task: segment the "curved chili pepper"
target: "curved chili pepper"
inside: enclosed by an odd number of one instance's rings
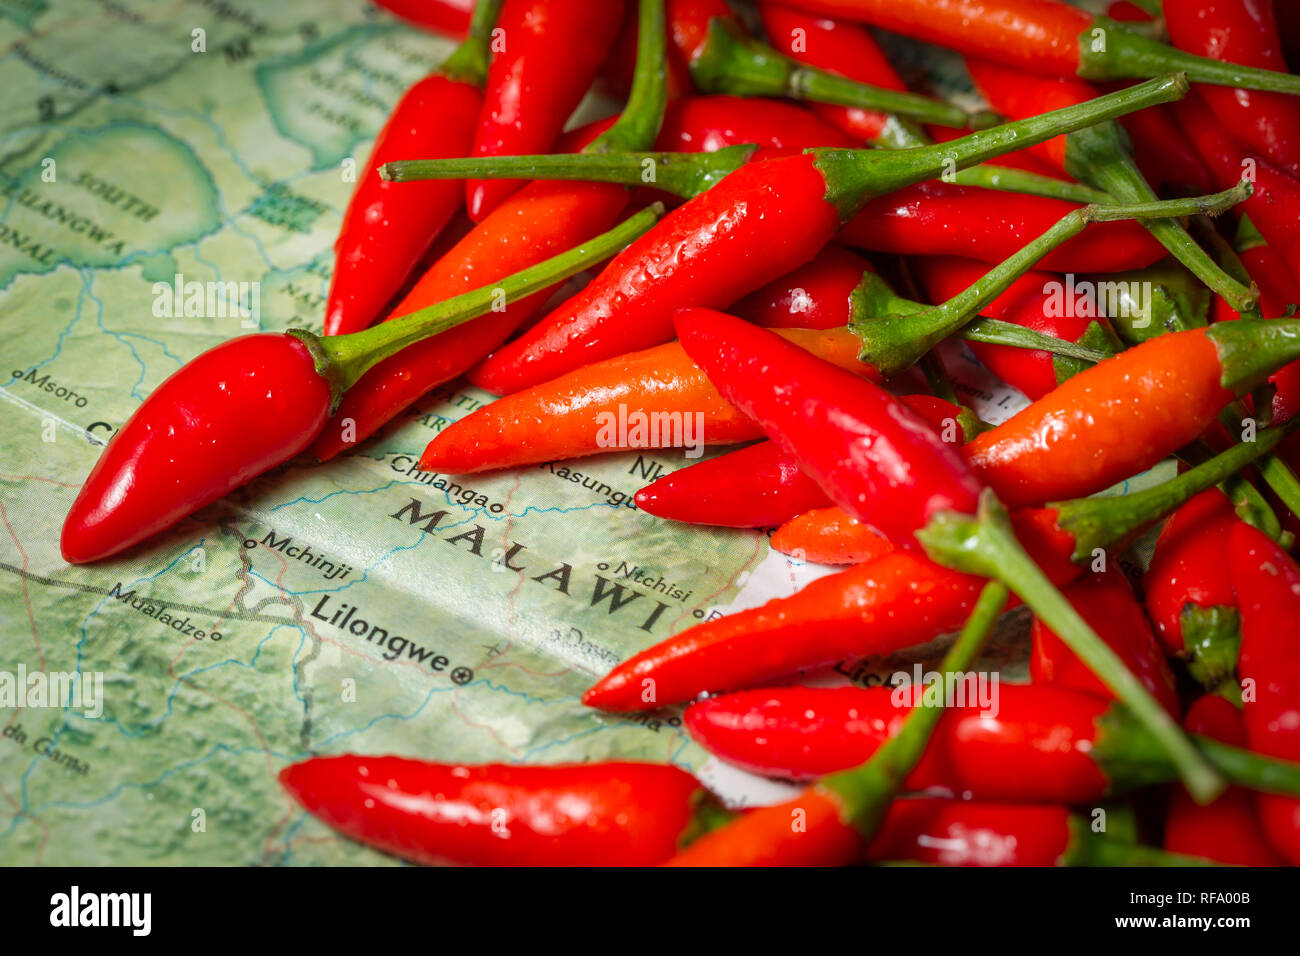
[[[1214,327],[1161,335],[1079,373],[1002,424],[972,440],[964,449],[975,471],[1009,507],[1040,504],[1045,501],[1093,494],[1152,466],[1205,431],[1236,395],[1245,393],[1300,354],[1300,324],[1290,320],[1228,322]]]
[[[1064,302],[1065,283],[1061,276],[1032,270],[1015,281],[1010,288],[982,311],[983,315],[1010,322],[1059,339],[1112,354],[1119,351],[1119,344],[1102,319],[1091,317],[1101,315],[1094,300],[1092,310],[1078,307],[1082,296]],[[978,359],[1002,380],[1016,387],[1033,401],[1040,398],[1085,367],[1077,361],[1043,351],[972,342],[970,346]],[[914,263],[914,272],[933,302],[942,302],[956,295],[983,277],[987,269],[980,263],[956,258],[926,257]]]
[[[652,515],[688,523],[732,527],[772,527],[812,508],[823,508],[831,503],[824,490],[801,470],[795,458],[773,441],[764,441],[668,474],[636,492],[636,505]],[[931,395],[904,395],[899,399],[927,422],[935,433],[944,438],[951,425],[964,430],[972,417],[968,411]],[[845,522],[856,534],[880,540],[862,524],[844,514]]]
[[[820,151],[743,166],[677,209],[656,230],[616,259],[580,293],[486,361],[476,377],[479,384],[498,394],[515,391],[588,363],[672,340],[671,313],[678,307],[723,308],[772,279],[811,259],[841,225],[872,197],[1052,136],[1102,118],[1182,94],[1183,81],[1173,77],[1111,95],[1092,104],[982,131],[955,142],[901,151]]]
[[[372,0],[375,4],[408,22],[440,34],[456,37],[464,36],[469,31],[472,15],[476,6],[476,0]]]
[[[532,182],[490,213],[425,272],[391,314],[389,319],[423,308],[538,263],[554,252],[577,245],[608,228],[628,205],[628,192],[616,184]],[[370,436],[428,391],[467,372],[545,304],[553,290],[541,290],[535,295],[419,343],[375,366],[345,395],[332,420],[312,447],[317,459],[327,460]],[[654,136],[662,115],[662,43],[660,38],[640,52],[636,85],[620,118],[589,125],[562,138],[561,149],[596,151],[625,145],[642,146]],[[643,3],[638,19],[662,19],[662,3]]]
[[[979,578],[957,573],[906,552],[897,552],[816,580],[794,595],[769,601],[765,605],[695,625],[624,661],[584,694],[584,704],[610,710],[644,710],[691,699],[703,693],[751,686],[801,670],[874,654],[883,654],[926,642],[956,626],[978,586]],[[1277,444],[1285,430],[1269,429],[1258,434],[1256,443],[1243,443],[1168,482],[1122,498],[1089,498],[1013,513],[1014,532],[1046,575],[1057,584],[1068,582],[1083,572],[1074,562],[1092,559],[1095,550],[1123,544],[1195,494],[1216,484]]]
[[[753,685],[804,668],[828,665],[872,654],[882,654],[927,641],[940,634],[956,630],[968,614],[983,583],[980,578],[950,571],[909,552],[897,551],[845,571],[814,580],[793,596],[769,601],[765,605],[694,626],[626,660],[584,693],[585,705],[613,711],[648,710],[691,699],[704,692],[729,690]]]
[[[1186,866],[1205,862],[1197,858],[1121,841],[1093,830],[1090,819],[1071,813],[1066,806],[985,803],[931,798],[913,798],[894,802],[878,834],[866,851],[868,861],[906,861],[932,865],[981,867],[998,866]]]
[[[1124,705],[1072,688],[1046,684],[1001,683],[981,701],[969,682],[956,685],[955,694],[965,689],[966,700],[947,706],[926,752],[905,783],[909,791],[936,789],[978,800],[1085,805],[1111,795],[1176,779],[1174,765]],[[901,729],[917,690],[898,681],[897,687],[776,687],[728,694],[693,703],[683,719],[692,738],[721,760],[756,774],[798,780],[812,779],[862,764]],[[1218,770],[1242,786],[1272,794],[1295,793],[1300,785],[1300,765],[1264,757],[1199,736],[1195,744]]]
[[[1300,657],[1296,623],[1300,618],[1300,566],[1277,544],[1253,527],[1242,523],[1233,528],[1230,541],[1229,568],[1241,618],[1242,638],[1238,670],[1243,683],[1244,725],[1253,751],[1293,760],[1300,759]],[[1300,865],[1300,800],[1269,795],[1259,797],[1258,808],[1263,829],[1273,847],[1293,865]]]
[[[677,341],[584,366],[554,379],[508,395],[477,410],[440,431],[423,452],[420,468],[457,475],[607,452],[618,446],[615,423],[640,419],[664,423],[638,440],[629,430],[629,440],[644,448],[736,443],[762,437],[762,429],[728,402]],[[828,331],[788,329],[781,336],[856,376],[874,377],[875,369],[857,360],[858,340],[843,328]]]
[[[1030,150],[1081,181],[1106,192],[1120,202],[1152,202],[1158,198],[1134,162],[1125,135],[1114,120],[1037,145]],[[1091,100],[1098,92],[1089,84],[1077,81],[1043,79],[1014,70],[997,63],[971,58],[967,62],[968,69],[979,90],[994,108],[1014,119]],[[1239,309],[1252,307],[1257,296],[1222,269],[1208,253],[1192,239],[1181,223],[1172,219],[1145,220],[1140,224],[1204,283]]]
[[[740,21],[724,0],[668,0],[667,11],[670,37],[680,56],[688,64],[694,84],[700,91],[781,97],[884,110],[895,114],[956,127],[992,125],[997,119],[986,112],[970,114],[957,106],[907,91],[902,84],[868,85],[837,72],[824,71],[792,59],[748,35]]]
[[[1227,864],[1254,866],[1278,866],[1283,862],[1269,845],[1260,827],[1253,795],[1239,787],[1231,788],[1211,804],[1202,806],[1195,803],[1185,789],[1178,787],[1171,795],[1165,820],[1163,846],[1167,851],[1203,857]],[[1225,698],[1216,694],[1207,694],[1197,699],[1188,710],[1184,723],[1187,732],[1201,734],[1237,747],[1246,746],[1246,735],[1240,711]]]
[[[1218,489],[1210,489],[1183,504],[1161,531],[1147,574],[1143,578],[1147,608],[1161,643],[1169,654],[1187,658],[1194,675],[1210,688],[1235,672],[1240,636],[1239,621],[1231,582],[1223,572],[1223,557],[1227,552],[1232,530],[1239,520],[1229,499]]]
[[[1167,711],[1176,717],[1181,711],[1173,673],[1129,584],[1120,571],[1111,570],[1091,574],[1065,586],[1061,591],[1088,624],[1113,649]],[[1110,691],[1040,619],[1035,618],[1032,628],[1033,649],[1029,660],[1032,680],[1069,686],[1105,697],[1112,697]]]
[[[624,17],[624,0],[505,0],[498,22],[481,114],[470,154],[479,157],[547,151],[587,91]],[[524,183],[510,180],[470,180],[466,185],[466,207],[471,219],[478,222]]]
[[[674,321],[684,350],[701,366],[723,395],[798,459],[801,466],[839,505],[901,547],[916,547],[912,535],[938,511],[973,512],[981,486],[958,454],[913,413],[883,388],[835,367],[767,331],[733,317],[701,308],[678,311]]]
[[[318,336],[305,330],[247,335],[222,344],[192,359],[152,392],[109,442],[67,514],[61,536],[61,550],[68,562],[83,563],[111,555],[147,538],[308,447],[345,391],[377,363],[412,343],[489,311],[498,300],[509,302],[582,271],[645,231],[663,209],[653,206],[584,245],[501,281],[496,288],[481,288],[401,319],[346,336]]]
[[[1271,0],[1164,0],[1163,14],[1171,42],[1180,49],[1207,58],[1283,72],[1287,70]],[[1197,88],[1201,98],[1233,135],[1293,174],[1300,174],[1300,105],[1288,95],[1205,85]]]
[[[1178,125],[1206,162],[1216,183],[1231,182],[1248,175],[1254,187],[1253,194],[1240,205],[1239,212],[1247,216],[1273,249],[1286,260],[1293,273],[1300,273],[1300,181],[1266,159],[1255,155],[1218,122],[1197,93],[1193,92],[1172,111]]]
[[[692,776],[672,766],[625,762],[540,766],[491,764],[474,766],[441,764],[393,756],[347,755],[315,758],[283,768],[279,781],[300,805],[334,829],[373,848],[422,864],[582,866],[647,866],[666,860],[697,824],[704,792]]]
[[[482,88],[487,67],[487,41],[501,0],[480,3],[474,34],[435,72],[404,92],[376,139],[369,159],[346,209],[335,248],[335,261],[324,320],[324,333],[332,336],[369,327],[402,286],[454,214],[461,208],[463,189],[456,180],[418,183],[412,191],[379,178],[377,168],[386,161],[413,156],[444,157],[465,156],[470,149],[483,99]]]
[[[964,256],[992,263],[1003,261],[1080,205],[1048,197],[1018,196],[1013,200],[1000,191],[940,182],[926,182],[892,192],[870,202],[842,228],[836,241],[865,250],[917,256],[940,255]],[[1140,224],[1130,221],[1092,223],[1083,232],[1051,252],[1039,262],[1039,267],[1048,271],[1113,272],[1150,265],[1167,255],[1165,249]]]
[[[1300,93],[1300,80],[1288,74],[1233,65],[1194,56],[1124,28],[1120,23],[1086,12],[1060,0],[789,0],[792,6],[842,19],[858,21],[965,53],[987,57],[1029,72],[1046,76],[1097,79],[1141,78],[1172,70],[1183,71],[1195,82]]]

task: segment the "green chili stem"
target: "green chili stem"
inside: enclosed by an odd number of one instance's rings
[[[1239,474],[1233,474],[1224,478],[1220,483],[1221,488],[1232,502],[1237,516],[1276,541],[1282,533],[1281,525],[1272,509],[1259,491],[1246,477]],[[1178,458],[1197,467],[1213,459],[1217,453],[1203,441],[1199,440],[1177,451]]]
[[[444,159],[393,161],[379,166],[380,177],[388,181],[403,182],[437,179],[477,178],[481,179],[516,178],[609,182],[632,186],[648,185],[683,198],[690,198],[704,191],[745,163],[757,149],[756,145],[747,144],[727,147],[710,153],[618,152]]]
[[[1069,533],[1076,543],[1073,559],[1078,562],[1090,559],[1095,551],[1124,543],[1199,493],[1213,487],[1270,452],[1300,424],[1297,420],[1286,425],[1260,430],[1252,442],[1242,442],[1169,480],[1135,493],[1115,496],[1093,497],[1050,503],[1045,507],[1056,510],[1056,525]]]
[[[1147,867],[1219,866],[1217,862],[1204,858],[1175,853],[1155,847],[1109,839],[1105,835],[1093,832],[1088,819],[1078,815],[1070,815],[1070,841],[1059,863],[1066,866]]]
[[[740,24],[730,17],[714,17],[710,22],[705,45],[689,66],[697,88],[704,92],[746,96],[782,97],[870,109],[923,122],[953,127],[983,127],[996,122],[996,117],[985,111],[972,114],[954,105],[918,94],[875,87],[792,60],[766,44],[746,34]]]
[[[444,62],[439,71],[446,77],[480,87],[485,83],[489,59],[488,40],[497,21],[503,0],[480,0],[474,7],[467,38]]]
[[[944,712],[942,696],[937,706],[924,702],[914,704],[898,733],[884,742],[867,762],[855,768],[826,776],[817,785],[820,789],[832,791],[839,799],[851,824],[868,840],[873,836],[905,778],[921,759],[932,735]],[[939,670],[947,686],[946,674],[966,672],[982,651],[990,633],[1009,597],[1008,588],[996,581],[989,581],[984,587],[964,627],[943,658]]]
[[[558,283],[607,258],[649,230],[663,213],[663,207],[656,203],[632,216],[612,229],[576,247],[496,282],[358,332],[339,336],[320,336],[305,330],[289,330],[310,348],[316,358],[318,370],[330,381],[336,399],[376,364],[410,345]]]
[[[1072,202],[1105,204],[1116,202],[1109,194],[1082,183],[1072,182],[1013,168],[989,164],[980,164],[957,172],[952,181],[959,185],[973,186],[1008,192],[1054,198]]]
[[[1252,186],[1244,181],[1231,189],[1209,196],[1118,205],[1091,205],[1072,211],[1041,235],[995,267],[963,292],[942,304],[918,313],[904,313],[871,323],[864,323],[855,329],[863,340],[862,359],[875,364],[884,375],[896,374],[914,363],[921,354],[965,326],[1048,253],[1080,233],[1092,222],[1098,222],[1184,215],[1190,212],[1221,212],[1250,196]]]
[[[880,150],[812,149],[827,184],[826,201],[836,208],[844,222],[872,198],[927,179],[932,179],[990,160],[1000,155],[1037,144],[1061,135],[1160,103],[1176,100],[1187,94],[1188,82],[1183,74],[1171,74],[1078,104],[984,130],[949,142],[899,151]]]
[[[1066,169],[1076,178],[1110,194],[1119,203],[1150,202],[1158,198],[1137,167],[1126,144],[1126,136],[1115,121],[1111,121],[1069,134],[1067,138]],[[1205,250],[1193,240],[1181,224],[1172,219],[1159,219],[1142,222],[1145,228],[1198,278],[1239,312],[1251,310],[1258,302],[1258,290],[1249,282],[1244,285],[1225,272]]]
[[[1094,364],[1110,356],[1106,353],[1007,322],[990,318],[979,318],[967,325],[958,335],[966,340],[1032,350],[1040,350]],[[880,275],[867,270],[851,295],[849,327],[860,335],[864,326],[883,317],[921,313],[933,307],[896,295]]]
[[[667,102],[667,72],[664,0],[639,0],[636,64],[631,88],[623,111],[612,126],[585,148],[585,153],[622,152],[649,149],[659,134]]]
[[[1294,94],[1300,94],[1300,76],[1209,59],[1184,52],[1150,37],[1133,32],[1108,17],[1095,16],[1093,24],[1079,36],[1080,65],[1077,76],[1087,79],[1114,79],[1152,77],[1174,70],[1184,72],[1191,81],[1238,88]]]
[[[987,488],[981,498],[977,517],[941,511],[916,535],[932,560],[962,571],[1000,580],[1023,600],[1048,627],[1055,632],[1128,709],[1169,757],[1192,797],[1204,804],[1219,794],[1226,785],[1171,717],[1115,653],[1084,620],[1023,549],[1013,534],[1007,512]]]

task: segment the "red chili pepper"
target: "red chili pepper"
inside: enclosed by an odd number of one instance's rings
[[[1254,187],[1254,193],[1237,208],[1240,213],[1247,216],[1273,249],[1286,260],[1293,273],[1300,273],[1300,181],[1267,160],[1252,153],[1217,120],[1194,91],[1172,111],[1180,128],[1206,162],[1216,183],[1234,182],[1244,177],[1250,178]]]
[[[1109,114],[1179,95],[1182,82],[1175,77],[1112,95],[1104,108],[1100,102],[979,132],[957,142],[899,151],[822,151],[746,165],[675,210],[654,232],[622,254],[580,293],[485,362],[476,379],[482,386],[501,395],[549,379],[581,365],[672,340],[671,314],[680,307],[723,308],[766,282],[810,260],[840,226],[872,197],[939,175],[955,164],[958,168],[1043,139]]]
[[[979,579],[954,572],[906,552],[896,552],[814,581],[794,595],[692,627],[626,660],[584,694],[584,704],[611,710],[644,710],[691,699],[705,692],[732,690],[779,678],[800,669],[823,666],[872,654],[884,654],[928,641],[957,625],[979,585]],[[1275,447],[1285,430],[1271,429],[1258,433],[1256,443],[1241,443],[1206,463],[1156,487],[1119,498],[1090,498],[1015,512],[1010,516],[1016,536],[1046,575],[1059,586],[1083,573],[1074,562],[1092,559],[1096,550],[1122,545],[1195,494],[1227,478],[1250,461]]]
[[[500,0],[481,4],[475,32],[438,71],[407,89],[377,137],[369,159],[346,210],[335,249],[335,262],[324,321],[325,334],[335,335],[369,327],[396,294],[462,204],[463,188],[457,180],[427,181],[407,187],[386,182],[377,175],[378,166],[390,160],[413,157],[464,157],[470,149],[482,104],[488,37]]]
[[[317,370],[310,348],[290,334],[266,333],[236,338],[205,352],[183,366],[154,391],[110,440],[81,489],[65,521],[60,544],[63,558],[73,564],[95,561],[143,541],[305,449],[326,422],[332,401],[330,384]]]
[[[308,447],[343,393],[376,363],[416,341],[488,312],[499,298],[507,303],[576,274],[644,232],[662,210],[656,207],[641,212],[621,226],[526,271],[503,279],[496,288],[480,288],[427,310],[347,336],[319,336],[304,330],[249,335],[226,342],[186,363],[150,395],[109,442],[73,504],[63,526],[60,549],[67,560],[78,563],[96,560],[133,546]]]
[[[994,59],[1025,71],[1046,76],[1115,79],[1143,77],[1174,70],[1186,72],[1192,81],[1300,93],[1295,76],[1238,66],[1196,57],[1123,28],[1121,24],[1088,13],[1060,0],[790,0],[792,6],[842,19],[855,20],[962,52]]]
[[[692,776],[672,766],[625,762],[544,766],[439,764],[393,756],[347,755],[315,758],[285,767],[279,780],[298,803],[329,826],[376,849],[422,864],[581,866],[643,866],[657,864],[671,856],[696,823],[703,791]]]
[[[1300,619],[1300,566],[1281,547],[1255,528],[1240,522],[1232,531],[1228,563],[1243,628],[1238,671],[1243,683],[1244,723],[1252,751],[1300,761],[1300,659],[1297,623]],[[1263,828],[1274,848],[1293,865],[1300,865],[1300,800],[1269,795],[1259,797],[1259,813]]]
[[[456,475],[608,452],[617,447],[659,448],[687,445],[736,443],[762,437],[761,428],[728,402],[677,342],[594,363],[490,403],[443,429],[424,450],[420,468]],[[875,369],[858,361],[858,339],[843,328],[835,330],[784,330],[781,334],[797,345],[858,376],[875,376]],[[619,443],[618,422],[646,422],[643,437],[627,428],[628,445]]]
[[[1129,584],[1120,571],[1093,573],[1064,587],[1061,592],[1097,634],[1111,647],[1165,709],[1176,717],[1181,711],[1173,673]],[[1035,618],[1032,629],[1033,648],[1030,661],[1032,680],[1069,686],[1105,697],[1113,696],[1105,685],[1041,620]]]
[[[1216,60],[1287,72],[1272,0],[1168,0],[1163,5],[1164,18],[1172,44],[1188,52]],[[1292,97],[1282,94],[1204,85],[1197,88],[1201,98],[1234,136],[1293,174],[1300,174],[1300,106]]]
[[[1081,205],[1053,198],[1018,195],[1011,199],[1005,192],[940,182],[926,182],[892,192],[873,201],[844,225],[836,241],[866,250],[916,256],[943,255],[963,256],[997,264],[1010,256]],[[1046,271],[1112,272],[1147,266],[1166,256],[1166,249],[1136,221],[1093,223],[1088,228],[1045,256],[1037,265]]]
[[[1070,303],[1065,303],[1065,282],[1061,276],[1032,270],[1021,277],[1002,295],[982,311],[983,315],[1009,322],[1066,341],[1111,353],[1118,351],[1118,345],[1091,297],[1072,297]],[[999,378],[1017,388],[1032,400],[1040,399],[1063,381],[1083,369],[1081,363],[1040,351],[971,341],[970,346],[977,357]],[[937,257],[918,259],[913,270],[932,301],[940,303],[958,294],[982,278],[987,270],[983,264],[965,259]],[[1093,309],[1080,308],[1080,301],[1092,303]]]
[[[901,547],[917,547],[912,535],[938,511],[974,512],[981,486],[953,448],[941,440],[926,424],[883,388],[826,363],[775,335],[731,316],[702,309],[679,310],[674,323],[685,351],[702,367],[726,399],[759,424],[768,435],[796,457],[803,469],[842,507]]]
[[[945,866],[1162,866],[1186,865],[1199,861],[1140,845],[1127,843],[1094,831],[1088,818],[1071,813],[1066,806],[1041,806],[1012,803],[997,804],[927,798],[896,800],[865,856],[871,861],[906,861]]]
[[[888,653],[957,629],[968,615],[983,583],[980,578],[944,569],[919,556],[900,550],[837,574],[817,579],[790,597],[695,626],[625,660],[583,695],[585,705],[612,711],[650,710],[695,698],[701,693],[750,686],[805,668],[823,666],[872,654]]]
[[[1183,788],[1178,787],[1171,795],[1164,828],[1163,846],[1168,851],[1212,859],[1225,864],[1252,866],[1279,866],[1283,862],[1270,846],[1261,830],[1255,806],[1255,797],[1243,788],[1234,787],[1209,805],[1198,805]],[[1197,699],[1189,709],[1184,724],[1188,732],[1202,734],[1233,746],[1245,747],[1246,737],[1241,712],[1226,699],[1216,694],[1207,694]]]
[[[946,707],[924,757],[905,781],[908,791],[935,789],[977,800],[1087,805],[1106,796],[1176,779],[1175,767],[1123,705],[1073,688],[1052,685],[1001,683],[979,701],[969,679],[953,691],[965,690],[965,701]],[[725,762],[760,775],[806,781],[862,764],[901,729],[918,688],[900,683],[893,687],[777,687],[726,694],[691,704],[683,720],[692,738]],[[1268,791],[1294,792],[1300,784],[1300,767],[1198,739],[1197,743],[1214,766],[1240,785]]]
[[[1230,500],[1216,488],[1198,494],[1179,509],[1161,531],[1144,583],[1146,605],[1161,643],[1169,654],[1192,659],[1209,687],[1233,673],[1236,663],[1239,627],[1231,582],[1223,572],[1223,563],[1233,527],[1239,522]]]
[[[820,486],[803,472],[794,456],[773,441],[764,441],[666,475],[636,493],[637,505],[651,515],[689,523],[731,527],[772,527],[813,508],[823,508],[832,502]],[[899,399],[921,417],[941,438],[953,423],[959,428],[969,416],[967,411],[933,396],[907,395]],[[853,534],[881,540],[860,523],[844,514],[845,524],[855,529]]]
[[[620,26],[626,8],[621,0],[504,0],[493,43],[493,56],[487,75],[486,93],[471,153],[478,157],[547,152],[590,86],[603,57]],[[477,223],[524,183],[510,180],[470,180],[466,186],[466,206],[471,218]]]
[[[828,329],[846,326],[851,316],[851,296],[871,266],[865,259],[837,245],[829,245],[807,264],[768,284],[735,303],[729,311],[758,325],[770,328],[805,328]]]
[[[867,858],[878,861],[909,861],[948,866],[1061,866],[1070,855],[1073,842],[1092,832],[1085,826],[1077,826],[1067,807],[977,803],[922,798],[896,801],[880,831],[868,849]]]
[[[965,447],[971,466],[1009,508],[1095,493],[1152,466],[1205,431],[1236,394],[1244,394],[1300,352],[1300,346],[1287,341],[1299,327],[1291,320],[1224,323],[1215,327],[1161,335],[1079,373],[1001,425],[977,437]]]

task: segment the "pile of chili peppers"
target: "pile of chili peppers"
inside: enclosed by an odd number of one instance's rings
[[[1300,124],[1300,89],[1271,0],[1182,0],[1115,6],[1115,20],[1057,0],[761,0],[741,10],[719,0],[383,2],[396,15],[463,44],[395,105],[345,215],[322,330],[240,337],[198,356],[157,389],[107,446],[70,510],[61,543],[69,562],[101,561],[144,542],[272,467],[307,452],[320,461],[350,452],[424,394],[460,377],[500,397],[444,429],[422,454],[421,468],[458,475],[602,453],[600,417],[613,410],[701,415],[706,443],[733,447],[644,487],[635,500],[654,520],[773,530],[771,546],[799,560],[838,567],[789,597],[688,627],[603,674],[582,698],[594,715],[683,706],[685,731],[718,761],[805,787],[778,806],[733,812],[680,768],[627,762],[567,766],[447,765],[392,756],[322,756],[284,768],[280,781],[301,806],[347,836],[415,862],[566,865],[796,865],[907,861],[951,865],[1300,865],[1300,567],[1291,553],[1300,524],[1300,418]],[[828,684],[827,669],[915,648],[956,632],[938,669],[939,688],[967,687],[998,624],[1018,628],[1029,647],[1028,682],[994,682],[994,701],[917,688]],[[948,47],[968,67],[973,95],[957,103],[905,83],[868,27]],[[999,424],[981,422],[948,373],[973,361],[1027,399]],[[625,101],[617,117],[565,131],[572,112],[592,87]],[[595,276],[557,305],[562,281],[588,268]],[[1141,303],[1072,290],[1138,287]],[[1163,480],[1130,480],[1165,463]]]

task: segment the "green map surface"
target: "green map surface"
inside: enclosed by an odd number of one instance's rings
[[[275,780],[282,766],[317,753],[392,753],[445,761],[557,762],[615,757],[675,762],[741,801],[771,798],[778,789],[713,764],[682,732],[678,711],[626,719],[582,707],[579,694],[617,661],[710,615],[757,604],[827,570],[796,566],[770,551],[764,533],[675,527],[628,506],[635,489],[685,461],[678,453],[620,454],[451,482],[413,467],[433,434],[491,397],[470,387],[435,394],[353,454],[324,465],[296,460],[122,557],[79,569],[61,561],[57,544],[62,519],[106,439],[183,361],[247,329],[239,317],[156,315],[155,282],[258,283],[261,329],[320,328],[339,220],[353,186],[344,169],[364,162],[372,138],[402,91],[442,60],[451,45],[393,21],[358,0],[265,3],[240,0],[0,0],[0,313],[4,330],[0,396],[0,671],[102,673],[103,713],[95,718],[63,701],[0,708],[0,862],[10,864],[331,864],[395,862],[341,838],[294,806]],[[986,384],[970,391],[985,418],[1004,417],[1022,400]],[[992,666],[1008,665],[1011,652],[997,645]],[[402,641],[367,641],[376,626]]]
[[[79,569],[62,562],[56,546],[62,519],[106,439],[181,362],[245,329],[238,317],[156,316],[154,282],[259,282],[261,329],[319,328],[341,214],[353,187],[343,174],[344,161],[364,162],[372,137],[403,90],[442,60],[451,45],[393,21],[358,0],[305,2],[0,0],[0,309],[5,331],[0,383],[0,671],[103,673],[103,715],[63,705],[0,708],[0,862],[15,864],[319,864],[392,862],[338,837],[291,804],[275,779],[284,764],[318,753],[394,753],[440,760],[557,762],[620,756],[698,767],[705,759],[669,714],[631,720],[591,713],[578,696],[618,660],[732,602],[770,555],[764,534],[676,529],[624,504],[652,476],[683,463],[679,454],[627,455],[469,479],[456,487],[412,467],[436,429],[491,397],[470,388],[435,396],[353,455],[322,466],[297,460],[122,558]],[[329,621],[351,616],[406,639],[383,647]],[[764,596],[794,585],[782,559],[756,578]],[[206,52],[195,52],[195,29],[203,29]]]

